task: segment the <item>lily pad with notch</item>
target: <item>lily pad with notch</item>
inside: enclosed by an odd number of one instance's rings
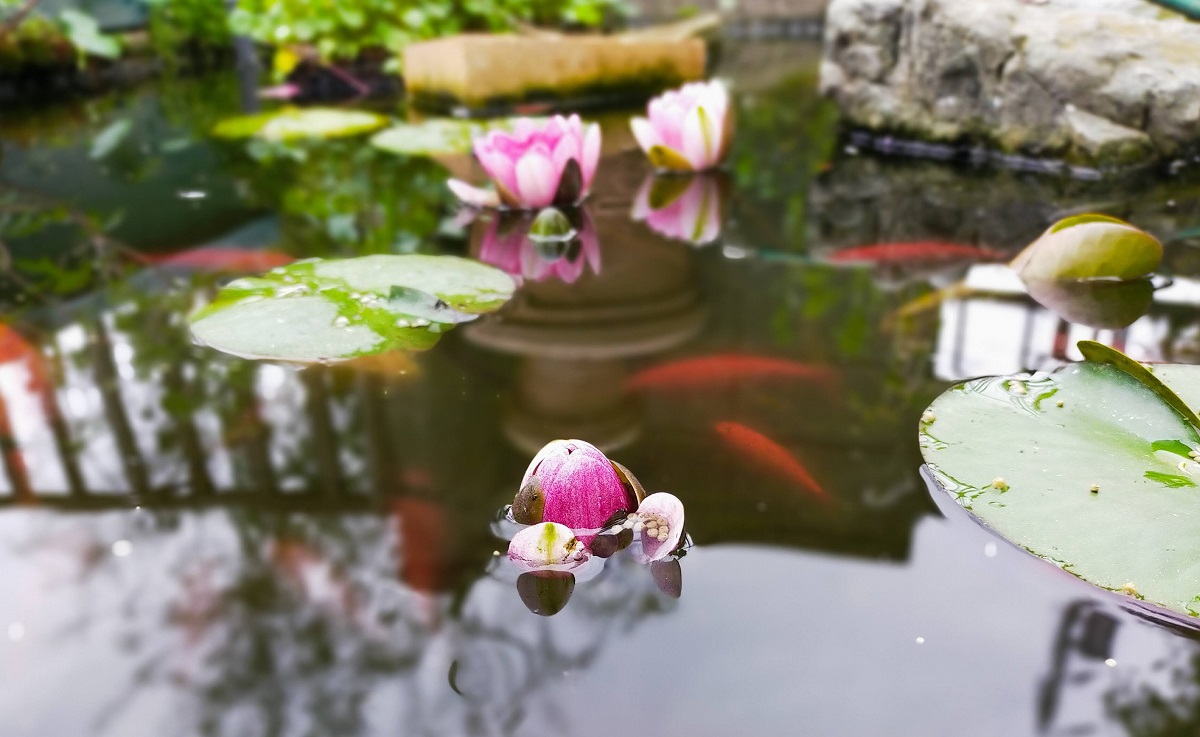
[[[1000,536],[1084,580],[1182,618],[1200,616],[1200,467],[1192,457],[1200,446],[1200,436],[1191,407],[1200,404],[1200,366],[1157,365],[1147,370],[1116,351],[1091,345],[1083,351],[1092,359],[1054,372],[979,378],[953,387],[935,401],[920,422],[921,449],[939,493],[945,493],[961,507]]]
[[[351,259],[299,261],[273,270],[260,277],[238,279],[222,289],[213,301],[191,316],[193,336],[203,344],[240,357],[304,363],[341,361],[396,350],[424,350],[432,347],[447,329],[499,308],[510,298],[517,284],[505,272],[475,261],[451,256],[379,255]]]

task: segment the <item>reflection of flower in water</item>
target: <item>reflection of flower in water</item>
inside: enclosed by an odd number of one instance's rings
[[[599,274],[601,265],[600,246],[591,219],[585,208],[575,208],[566,212],[576,231],[574,239],[557,242],[539,242],[530,236],[529,230],[535,220],[527,215],[510,212],[491,214],[479,253],[479,259],[516,277],[538,282],[554,278],[569,284],[578,280],[589,266],[592,273]]]
[[[635,220],[644,221],[648,227],[665,237],[698,245],[711,243],[720,236],[723,204],[722,182],[719,174],[711,173],[689,176],[669,175],[648,177],[638,194],[631,214]]]

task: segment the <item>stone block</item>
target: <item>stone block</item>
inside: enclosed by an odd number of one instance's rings
[[[706,43],[696,38],[675,39],[655,37],[649,34],[599,35],[478,35],[468,34],[410,45],[404,52],[405,84],[411,99],[424,108],[485,112],[539,105],[550,108],[567,101],[574,107],[643,99],[684,82],[704,78],[706,67]]]

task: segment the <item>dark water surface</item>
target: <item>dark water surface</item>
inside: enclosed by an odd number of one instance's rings
[[[716,242],[698,247],[660,235],[629,215],[648,170],[618,115],[605,129],[605,157],[588,211],[598,230],[600,271],[569,261],[526,285],[503,311],[452,331],[430,352],[306,370],[239,360],[191,343],[184,318],[223,278],[213,268],[262,272],[280,258],[418,252],[514,258],[488,249],[485,222],[463,227],[442,181],[468,159],[406,160],[353,141],[295,146],[214,143],[204,134],[217,119],[240,111],[233,72],[0,117],[0,442],[0,733],[5,737],[221,735],[733,735],[960,736],[1200,734],[1200,647],[1190,638],[1123,611],[1119,602],[934,505],[918,472],[917,422],[926,404],[953,382],[975,375],[1048,367],[1073,357],[1075,339],[1097,337],[1144,359],[1191,361],[1199,357],[1200,179],[1194,165],[1100,181],[878,154],[838,135],[836,112],[816,97],[817,47],[808,43],[728,46],[720,71],[737,90],[739,123]],[[632,469],[651,491],[669,490],[685,501],[694,547],[682,561],[683,597],[664,596],[644,567],[618,555],[553,618],[533,615],[518,596],[492,524],[535,450],[558,436],[590,440]],[[852,262],[843,249],[902,241],[966,245],[1009,256],[1062,215],[1096,210],[1127,218],[1166,240],[1173,281],[1135,323],[1074,303],[1053,312],[1025,297],[996,266],[918,256],[891,263]],[[689,372],[653,382],[642,371],[684,358],[762,355],[834,371],[837,381]],[[828,504],[716,430],[729,421],[753,428],[788,450],[833,499]],[[937,303],[929,295],[964,278],[973,289]]]

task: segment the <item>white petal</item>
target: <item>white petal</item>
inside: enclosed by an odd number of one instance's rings
[[[641,117],[633,117],[630,122],[633,134],[642,150],[647,152],[656,145],[663,145],[663,141],[649,120]]]
[[[705,119],[707,115],[701,112],[703,107],[698,106],[688,113],[684,121],[682,141],[682,154],[692,165],[693,169],[698,171],[706,169],[713,165],[717,146],[719,142],[713,138],[710,126]]]

